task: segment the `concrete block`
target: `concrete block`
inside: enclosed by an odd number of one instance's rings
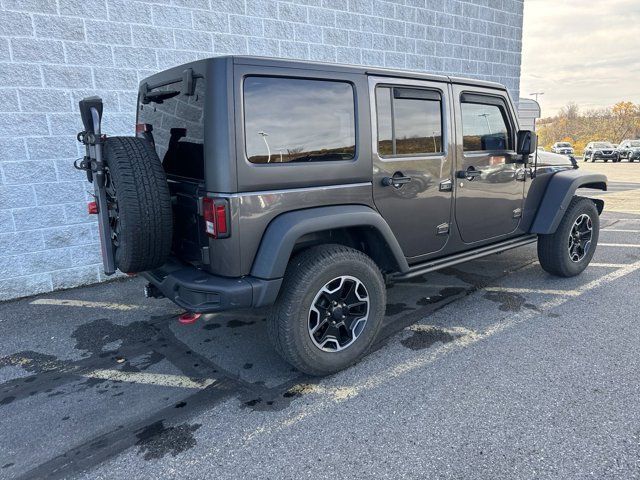
[[[324,8],[308,7],[308,13],[309,23],[313,25],[332,27],[336,27],[336,12],[331,9]]]
[[[30,137],[26,139],[28,155],[30,160],[35,161],[41,161],[47,159],[72,158],[77,157],[77,148],[79,144],[72,130],[66,136],[36,137]]]
[[[188,30],[174,30],[174,35],[175,45],[177,49],[191,50],[195,50],[209,52],[213,51],[213,43],[211,35],[209,32],[205,32]]]
[[[42,250],[44,246],[41,232],[36,231],[27,235],[20,233],[0,233],[0,250],[3,254],[3,256],[16,255],[21,255],[28,252],[32,252]]]
[[[112,21],[139,24],[145,24],[149,25],[152,23],[151,6],[150,4],[143,2],[124,0],[107,0],[108,20]]]
[[[192,17],[190,9],[178,8],[171,6],[157,5],[153,5],[152,10],[152,20],[154,25],[164,27],[179,28],[192,29]]]
[[[60,225],[62,216],[62,206],[39,206],[33,207],[16,209],[12,210],[16,231],[21,232],[33,230],[37,231],[46,228]]]
[[[58,0],[60,13],[61,15],[72,16],[76,16],[88,18],[107,18],[107,8],[105,0]]]
[[[338,63],[358,65],[362,63],[362,49],[358,48],[346,47],[337,47],[337,61]]]
[[[299,42],[284,41],[280,41],[280,56],[284,58],[306,59],[309,58],[309,53],[308,44]]]
[[[43,63],[65,63],[63,46],[61,41],[54,40],[50,40],[23,38],[13,38],[10,40],[13,54],[13,60],[18,62]]]
[[[383,23],[384,23],[384,33],[388,35],[405,36],[405,23],[397,20],[385,19]]]
[[[361,29],[362,31],[374,33],[374,34],[383,32],[384,26],[384,20],[379,17],[361,16]]]
[[[385,55],[385,62],[383,66],[393,68],[406,68],[406,55],[402,53],[396,52],[385,52],[384,57]]]
[[[247,40],[245,36],[231,35],[213,34],[213,49],[216,54],[246,54],[247,50]]]
[[[270,19],[278,19],[278,0],[252,0],[247,2],[246,3],[246,14],[252,16],[257,17],[263,19],[267,18]]]
[[[337,54],[336,47],[327,45],[315,44],[311,44],[309,47],[309,58],[314,61],[331,62],[336,62]]]
[[[229,19],[230,25],[230,33],[239,35],[243,35],[257,37],[262,37],[264,30],[263,25],[263,21],[261,18],[246,16],[230,15]]]
[[[362,62],[364,65],[375,66],[384,66],[384,52],[376,50],[366,50],[366,49],[362,51]]]
[[[102,266],[102,259],[100,243],[93,243],[91,244],[72,247],[69,249],[71,257],[72,266],[76,267],[90,265]]]
[[[27,207],[36,205],[36,199],[34,187],[30,185],[21,185],[15,186],[0,186],[0,209],[1,211],[17,208]]]
[[[84,266],[70,269],[62,270],[51,273],[51,278],[53,289],[70,288],[88,284],[96,283],[99,281],[98,268],[97,266]]]
[[[348,46],[349,40],[348,34],[348,30],[333,28],[323,28],[323,42],[328,45],[341,46]]]
[[[4,89],[0,88],[0,112],[19,112],[20,108],[19,104],[17,91],[13,89]]]
[[[114,89],[121,90],[125,89],[130,90],[137,89],[138,85],[138,78],[135,70],[131,69],[101,68],[94,68],[94,79],[96,88]]]
[[[66,17],[60,17],[49,15],[34,15],[33,19],[35,31],[37,37],[66,40],[85,41],[85,36],[83,19]]]
[[[115,45],[132,45],[132,33],[130,25],[104,21],[87,20],[85,23],[87,42],[92,43]],[[144,27],[137,27],[135,30],[139,37],[141,31]]]
[[[295,33],[294,37],[296,42],[315,43],[322,43],[322,27],[318,26],[314,26],[306,24],[294,24],[294,29]]]
[[[33,36],[33,24],[30,15],[26,13],[7,11],[0,11],[0,35],[9,37],[10,36]]]
[[[279,55],[279,44],[277,39],[254,38],[248,38],[248,55],[267,56],[273,56],[275,57]]]
[[[56,0],[3,0],[2,4],[5,10],[12,10],[28,12],[43,13],[48,13],[57,14],[57,9]]]
[[[69,88],[89,88],[93,87],[93,76],[90,68],[77,66],[72,67],[59,65],[41,65],[42,73],[44,82],[46,87]]]
[[[20,99],[22,110],[28,112],[62,112],[71,110],[71,96],[67,91],[51,89],[19,89],[18,92]]]
[[[24,136],[38,134],[49,134],[46,116],[43,114],[9,113],[0,113],[0,138],[4,138],[20,136]]]
[[[26,275],[49,272],[69,268],[72,266],[70,252],[68,249],[55,249],[25,254],[21,256],[20,261],[21,259],[22,272]]]
[[[49,274],[37,274],[35,275],[16,277],[0,281],[0,301],[48,292],[52,291],[51,278]]]
[[[211,0],[211,10],[213,11],[230,13],[239,14],[244,14],[246,13],[244,0]]]
[[[93,234],[93,225],[89,224],[80,224],[46,229],[42,231],[45,249],[54,249],[96,243]],[[84,209],[86,213],[86,203]]]
[[[0,164],[6,185],[21,185],[37,183],[54,182],[57,180],[55,168],[52,162],[48,161],[25,161],[23,162],[4,162]]]
[[[113,66],[113,58],[111,48],[109,45],[103,44],[92,44],[76,42],[65,42],[64,48],[66,52],[66,57],[69,63],[75,65],[89,65],[105,67]]]
[[[88,186],[85,182],[67,182],[47,183],[34,185],[34,188],[38,205],[54,205],[75,202],[84,202],[85,198],[85,191]]]
[[[284,21],[291,22],[308,23],[308,11],[307,7],[303,5],[299,5],[288,3],[282,2],[278,4],[278,18]]]
[[[0,138],[0,162],[11,161],[23,161],[27,159],[25,140],[21,138],[9,137],[11,138]]]
[[[294,37],[294,25],[291,23],[274,20],[265,19],[263,23],[264,29],[264,34],[266,38],[286,39],[290,39]]]
[[[229,14],[218,12],[202,12],[198,11],[193,13],[193,25],[196,30],[204,30],[210,32],[215,32],[224,33],[229,32],[230,27],[229,24]]]
[[[9,279],[7,278],[16,277],[22,275],[22,265],[20,256],[5,256],[0,258],[0,280]],[[2,214],[0,211],[0,219],[2,219]]]
[[[136,47],[161,48],[173,48],[175,47],[172,29],[146,26],[136,26],[133,30],[133,43]]]

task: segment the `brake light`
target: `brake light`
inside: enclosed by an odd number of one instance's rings
[[[203,213],[205,224],[205,230],[207,234],[213,238],[225,238],[229,236],[229,223],[228,218],[229,214],[228,203],[225,199],[216,199],[207,197],[203,199]]]
[[[93,201],[88,203],[88,213],[91,214],[97,214],[99,213],[98,209],[97,202]]]
[[[136,136],[142,136],[142,134],[153,131],[152,130],[152,126],[151,124],[143,123],[137,123],[136,126],[135,130]]]

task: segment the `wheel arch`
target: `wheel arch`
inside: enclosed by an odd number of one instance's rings
[[[270,279],[283,277],[289,260],[294,253],[310,246],[326,243],[336,243],[355,248],[369,255],[382,270],[391,269],[403,272],[408,270],[408,265],[400,246],[387,223],[378,212],[369,207],[361,205],[341,205],[297,210],[281,214],[270,222],[264,234],[251,270],[251,275],[259,278]]]
[[[550,234],[555,232],[578,188],[583,188],[607,191],[607,179],[605,175],[594,173],[587,173],[576,170],[567,170],[555,173],[549,182],[530,228],[530,233],[545,234]],[[592,199],[596,205],[599,215],[603,210],[605,201],[598,199]]]

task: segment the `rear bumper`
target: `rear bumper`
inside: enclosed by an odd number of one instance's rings
[[[266,306],[272,304],[276,298],[283,279],[265,280],[249,276],[238,278],[231,278],[216,276],[200,270],[191,265],[172,260],[158,269],[140,274],[160,290],[164,296],[171,300],[179,306],[191,312],[207,313],[244,308]]]

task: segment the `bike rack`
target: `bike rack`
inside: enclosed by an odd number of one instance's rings
[[[102,149],[106,136],[101,133],[101,120],[103,109],[103,103],[101,98],[97,96],[83,98],[79,103],[79,106],[84,128],[77,136],[78,141],[85,145],[86,152],[83,160],[74,164],[76,168],[86,171],[88,180],[94,185],[94,194],[97,207],[99,234],[105,275],[111,275],[116,272],[114,249],[111,237],[111,229],[109,221],[109,212],[106,194],[106,165],[103,160]]]

